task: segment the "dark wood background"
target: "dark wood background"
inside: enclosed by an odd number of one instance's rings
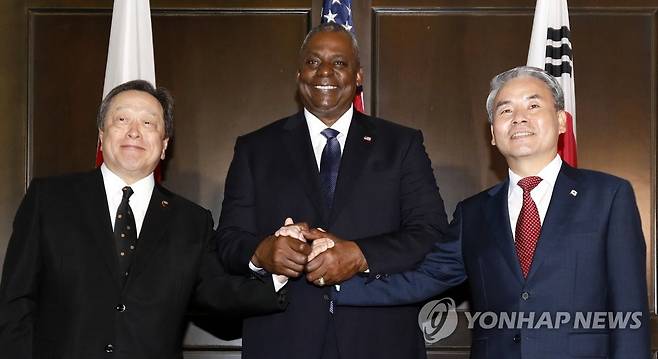
[[[497,182],[507,174],[504,160],[490,144],[484,104],[491,76],[526,61],[535,0],[354,0],[353,14],[365,72],[366,112],[423,130],[426,145],[449,214],[458,201]],[[176,99],[176,133],[165,169],[164,185],[212,210],[217,221],[227,171],[236,137],[298,110],[295,92],[297,50],[307,30],[320,21],[321,0],[241,0],[213,1],[151,0],[157,83],[171,89]],[[96,142],[95,114],[101,97],[111,17],[112,0],[4,0],[0,5],[0,226],[0,263],[10,234],[12,219],[30,178],[93,168]],[[648,273],[652,313],[656,313],[655,297],[656,237],[656,68],[657,16],[658,0],[570,0],[570,8],[577,97],[577,123],[580,166],[609,172],[632,181],[639,205],[648,249]],[[189,332],[187,358],[239,358],[239,342],[222,342],[195,327]],[[467,358],[469,338],[467,329],[460,327],[457,334],[428,349],[433,358]],[[653,338],[658,337],[658,325],[654,322]]]

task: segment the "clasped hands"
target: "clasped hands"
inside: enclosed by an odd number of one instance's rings
[[[285,276],[290,278],[297,277],[305,273],[307,280],[321,286],[326,285],[338,284],[369,268],[362,252],[356,243],[338,237],[319,228],[311,228],[305,223],[294,223],[291,218],[287,218],[282,227],[273,234],[267,237],[260,243],[252,257],[253,264],[266,270],[271,273]]]

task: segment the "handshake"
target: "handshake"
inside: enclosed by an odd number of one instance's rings
[[[320,228],[310,228],[305,222],[295,223],[291,218],[287,218],[282,227],[273,234],[267,237],[260,243],[251,259],[253,264],[277,275],[289,278],[299,277],[305,273],[308,281],[320,286],[338,284],[361,272],[368,270],[367,262],[360,248],[355,242],[342,239]]]

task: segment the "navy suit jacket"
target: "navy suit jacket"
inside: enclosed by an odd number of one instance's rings
[[[158,185],[153,190],[136,248],[127,282],[123,286],[102,176],[99,169],[92,172],[33,180],[17,213],[5,260],[0,295],[0,357],[15,359],[92,359],[99,358],[182,359],[182,344],[186,326],[185,316],[189,309],[205,311],[213,310],[232,317],[281,310],[285,307],[284,296],[274,292],[272,282],[227,275],[216,258],[216,248],[213,244],[212,218],[208,211]]]
[[[527,279],[523,278],[515,251],[507,207],[508,180],[458,204],[448,236],[439,243],[416,270],[398,274],[384,275],[378,280],[355,278],[343,284],[335,297],[340,305],[394,305],[421,301],[438,294],[468,277],[472,298],[470,303],[472,312],[535,312],[537,317],[543,312],[569,312],[573,320],[557,329],[502,328],[484,329],[475,324],[471,354],[472,359],[497,358],[611,358],[649,358],[649,337],[645,257],[646,253],[639,215],[632,189],[627,181],[607,174],[573,168],[563,164],[557,179],[538,243],[533,263]],[[642,313],[638,321],[629,320],[629,324],[641,324],[640,329],[574,329],[576,312],[605,312]]]
[[[313,153],[307,125],[302,113],[283,119],[238,139],[226,183],[225,194],[218,230],[220,257],[228,269],[236,273],[249,273],[248,263],[260,241],[281,227],[286,217],[327,230],[342,238],[355,241],[359,245],[372,272],[392,272],[412,269],[420,262],[447,228],[447,220],[428,156],[424,151],[421,132],[354,111],[341,161],[333,207],[329,213],[322,202],[317,164]],[[414,305],[391,308],[344,308],[331,315],[329,309],[330,287],[316,287],[303,277],[289,280],[287,287],[290,304],[284,313],[246,319],[243,329],[243,357],[248,358],[267,358],[304,359],[321,357],[325,338],[334,334],[342,358],[425,358],[425,348],[416,320],[418,308]]]

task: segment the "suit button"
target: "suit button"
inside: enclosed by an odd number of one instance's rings
[[[114,349],[113,345],[112,344],[108,344],[107,346],[106,344],[105,351],[107,353],[113,353]]]
[[[376,274],[375,279],[380,279],[381,278],[381,274]]]
[[[524,300],[528,300],[530,296],[531,295],[527,292],[523,292],[521,295],[521,298]]]
[[[521,336],[519,334],[515,334],[517,335],[514,335],[513,339],[514,343],[520,343],[521,341]]]
[[[126,308],[125,304],[121,304],[116,306],[116,310],[119,312],[123,312],[127,309]]]

